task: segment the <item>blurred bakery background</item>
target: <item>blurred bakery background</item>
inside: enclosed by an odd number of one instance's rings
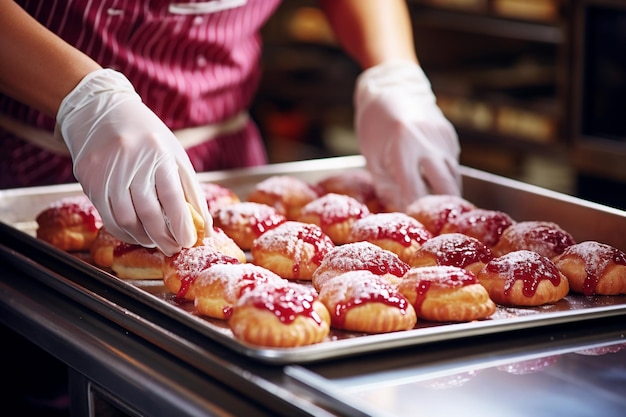
[[[626,210],[626,0],[407,0],[414,25],[416,49],[422,65],[431,82],[440,107],[456,127],[462,147],[461,164]],[[356,64],[339,49],[315,0],[290,0],[285,2],[265,27],[264,78],[252,112],[264,133],[271,162],[283,162],[320,157],[356,154],[359,150],[352,127],[352,90],[359,70]]]

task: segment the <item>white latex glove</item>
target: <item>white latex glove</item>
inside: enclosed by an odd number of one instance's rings
[[[458,162],[460,148],[456,132],[437,105],[428,79],[417,64],[409,61],[395,61],[370,68],[362,73],[357,80],[355,95],[355,127],[361,151],[367,162],[367,166],[373,177],[377,193],[384,203],[394,210],[403,210],[419,197],[429,194],[460,194],[461,190]]]
[[[172,255],[185,247],[193,247],[197,237],[191,214],[186,202],[190,203],[205,220],[205,230],[211,230],[212,222],[206,202],[187,154],[174,135],[158,117],[144,105],[127,78],[120,73],[109,69],[101,69],[87,75],[63,101],[57,115],[57,129],[70,151],[73,160],[74,174],[85,192],[100,213],[107,231],[125,242],[158,248],[167,255]]]

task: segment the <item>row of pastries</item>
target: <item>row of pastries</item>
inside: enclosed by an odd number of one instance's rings
[[[93,263],[124,279],[161,279],[176,303],[193,303],[197,314],[226,321],[235,337],[254,346],[293,347],[328,341],[331,329],[362,333],[382,333],[414,329],[419,320],[447,323],[489,319],[498,306],[535,306],[556,303],[571,292],[587,296],[626,294],[626,254],[617,248],[595,241],[576,242],[571,234],[552,221],[516,221],[505,212],[484,209],[459,196],[431,195],[418,199],[403,212],[389,211],[376,197],[371,179],[364,169],[327,177],[314,185],[288,175],[275,175],[257,183],[245,199],[218,184],[202,184],[214,223],[213,231],[206,231],[196,217],[198,243],[169,258],[157,250],[122,243],[106,232],[95,208],[84,196],[63,199],[48,206],[37,217],[37,237],[63,250],[88,252]]]

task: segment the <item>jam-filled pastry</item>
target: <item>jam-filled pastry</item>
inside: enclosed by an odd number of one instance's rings
[[[433,236],[421,223],[414,218],[400,212],[391,212],[389,213],[375,213],[357,220],[353,222],[348,238],[348,242],[367,241],[397,254],[403,261],[407,262],[413,252],[418,249],[426,241]]]
[[[383,276],[392,283],[396,283],[409,269],[409,265],[403,261],[394,253],[366,241],[361,241],[337,246],[331,249],[324,257],[320,265],[314,272],[312,278],[313,286],[319,291],[325,282],[334,277],[348,271],[357,270],[367,270],[377,275]]]
[[[528,250],[536,252],[550,259],[562,253],[567,247],[576,243],[572,235],[557,224],[553,222],[543,221],[524,221],[513,224],[505,229],[496,245],[492,247],[492,250],[497,257],[513,251],[520,250]]]
[[[473,273],[462,268],[451,266],[431,266],[425,267],[411,268],[398,285],[398,291],[404,295],[411,303],[415,310],[418,317],[426,320],[440,322],[467,322],[480,319],[484,319],[492,315],[496,309],[496,305],[490,298],[485,288],[478,283],[476,277]]]
[[[326,339],[330,331],[330,315],[325,306],[319,301],[317,292],[312,288],[294,283],[268,284],[256,286],[242,295],[233,308],[228,324],[235,338],[249,344],[266,347],[285,348],[304,346],[322,342]]]
[[[331,327],[348,331],[371,333],[383,333],[413,329],[417,321],[417,317],[414,309],[410,302],[386,279],[367,270],[357,270],[346,272],[328,280],[319,291],[319,298],[324,304],[330,313],[331,321]]]
[[[87,251],[97,236],[99,230],[103,225],[101,217],[95,207],[85,195],[74,196],[62,198],[52,203],[42,210],[36,217],[37,228],[36,237],[61,250],[68,251]]]
[[[125,243],[127,242],[121,242],[113,248],[113,255],[111,267],[112,271],[121,279],[145,280],[154,280],[163,278],[163,264],[165,256],[158,248],[147,248],[140,245]]]
[[[347,195],[329,193],[318,198],[305,205],[301,210],[298,220],[305,223],[310,223],[318,225],[331,239],[336,244],[343,244],[347,242],[351,226],[353,222],[370,214],[369,210],[366,205]]]
[[[246,254],[236,243],[233,239],[228,236],[221,228],[214,226],[212,233],[204,238],[202,242],[202,246],[207,246],[212,248],[219,252],[237,259],[242,263],[247,262]]]
[[[508,306],[536,306],[554,303],[565,297],[569,291],[569,284],[567,279],[550,259],[533,251],[525,250],[517,250],[493,259],[478,273],[477,278],[480,284],[486,288],[491,299],[498,304]]]
[[[413,253],[408,260],[408,264],[412,267],[435,266],[435,265],[452,266],[463,268],[475,274],[476,274],[494,257],[491,249],[478,239],[459,233],[448,233],[436,236],[423,243],[420,248]]]
[[[611,295],[626,294],[626,254],[622,251],[609,245],[594,241],[584,241],[567,247],[563,253],[553,258],[555,265],[567,277],[571,291],[583,294],[587,296],[594,295]]]
[[[118,245],[123,243],[123,242],[108,232],[105,227],[101,227],[95,239],[91,245],[89,250],[92,261],[96,265],[103,268],[112,268],[114,248]]]
[[[383,205],[377,196],[372,176],[366,169],[358,169],[356,170],[348,171],[328,176],[317,183],[322,193],[331,193],[347,195],[366,205],[371,213],[375,213],[380,212],[385,210]]]
[[[213,318],[226,320],[231,317],[233,307],[244,293],[260,285],[271,283],[280,284],[285,280],[267,269],[250,263],[243,264],[233,263],[216,263],[198,273],[193,285],[194,304],[198,313]]]
[[[214,217],[217,208],[227,205],[238,203],[241,201],[238,195],[230,189],[221,185],[213,183],[201,183],[200,186],[204,194],[210,214]]]
[[[281,214],[274,208],[265,204],[250,202],[241,202],[217,208],[213,219],[214,225],[222,229],[228,236],[232,238],[242,250],[249,250],[254,240],[267,231],[286,221],[285,216]]]
[[[317,225],[293,221],[287,221],[266,232],[254,241],[251,250],[253,263],[264,267],[287,279],[304,280],[311,280],[314,271],[318,268],[326,254],[335,246],[331,239]]]
[[[320,191],[317,187],[295,177],[288,175],[275,175],[259,182],[254,186],[247,199],[249,201],[268,205],[274,207],[279,213],[283,215],[289,220],[296,220],[302,207],[320,196]]]
[[[505,229],[512,225],[514,221],[509,215],[501,211],[484,209],[475,209],[460,214],[448,220],[441,229],[441,234],[448,233],[461,233],[476,238],[491,248],[496,245]]]
[[[474,204],[459,196],[443,194],[431,194],[419,198],[408,206],[405,212],[410,216],[416,219],[421,223],[434,235],[439,234],[445,223],[463,213],[476,208]]]
[[[190,248],[184,248],[176,254],[165,258],[163,262],[162,271],[163,282],[166,288],[180,301],[184,300],[193,301],[195,296],[194,292],[195,290],[194,283],[199,273],[215,264],[236,264],[240,263],[238,259],[218,251],[214,248],[210,246],[195,246]]]

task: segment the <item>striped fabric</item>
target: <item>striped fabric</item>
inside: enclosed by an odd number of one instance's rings
[[[120,0],[18,0],[19,4],[40,22],[106,67],[117,69],[129,78],[147,105],[172,129],[216,123],[233,116],[249,106],[256,91],[260,77],[261,40],[258,31],[279,4],[280,0],[227,0],[171,2],[162,0],[144,1]],[[0,187],[5,188],[67,181],[68,158],[49,154],[0,130],[0,146],[3,150],[0,160]],[[217,146],[222,140],[197,146],[188,151],[198,171],[263,164],[266,159],[257,129],[249,124],[241,133],[229,137],[229,146]],[[52,119],[5,96],[0,95],[0,112],[20,121],[50,130],[55,126]],[[251,147],[255,152],[240,152],[246,146]],[[24,169],[25,160],[37,162]]]

